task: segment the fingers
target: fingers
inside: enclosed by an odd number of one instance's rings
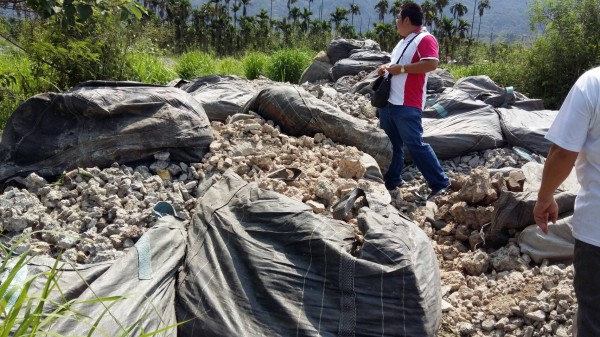
[[[538,226],[542,231],[545,234],[549,233],[548,232],[548,215],[550,215],[546,212],[545,212],[541,214],[536,214],[534,215],[535,221]]]
[[[557,216],[553,210],[552,203],[551,201],[546,201],[538,199],[534,207],[533,212],[534,218],[536,223],[545,235],[548,233],[548,222],[549,216],[554,223]]]
[[[558,216],[558,212],[556,211],[549,213],[550,220],[551,220],[553,224],[557,224],[556,223]]]
[[[542,230],[543,233],[547,235],[548,233],[548,224],[547,222],[545,223],[538,223],[538,227]]]

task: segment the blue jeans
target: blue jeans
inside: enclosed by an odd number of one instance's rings
[[[396,186],[402,183],[402,178],[401,174],[404,162],[404,154],[403,147],[406,146],[414,162],[423,175],[432,191],[436,191],[449,185],[449,180],[442,168],[433,150],[429,144],[423,142],[422,114],[422,110],[417,108],[388,103],[387,105],[379,110],[380,126],[388,136],[393,146],[393,156],[389,167],[383,178],[388,186]]]

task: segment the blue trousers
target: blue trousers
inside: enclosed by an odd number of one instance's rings
[[[429,144],[423,142],[422,114],[422,110],[417,108],[388,103],[387,105],[379,110],[380,126],[388,136],[393,146],[393,156],[389,167],[384,177],[386,185],[395,186],[402,184],[402,177],[401,173],[404,165],[404,146],[405,144],[416,166],[421,172],[426,180],[429,187],[432,191],[436,191],[449,185],[449,180],[442,168],[433,150]]]

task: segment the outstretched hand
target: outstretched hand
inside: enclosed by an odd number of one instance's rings
[[[548,220],[550,219],[554,225],[555,224],[558,216],[558,206],[553,196],[549,198],[542,198],[538,197],[533,211],[534,217],[536,223],[544,233],[544,234],[548,234]]]

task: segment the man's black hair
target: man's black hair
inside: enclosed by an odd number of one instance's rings
[[[412,25],[419,26],[423,25],[423,13],[421,7],[417,4],[413,2],[405,3],[401,8],[400,17],[402,20],[408,16]]]

